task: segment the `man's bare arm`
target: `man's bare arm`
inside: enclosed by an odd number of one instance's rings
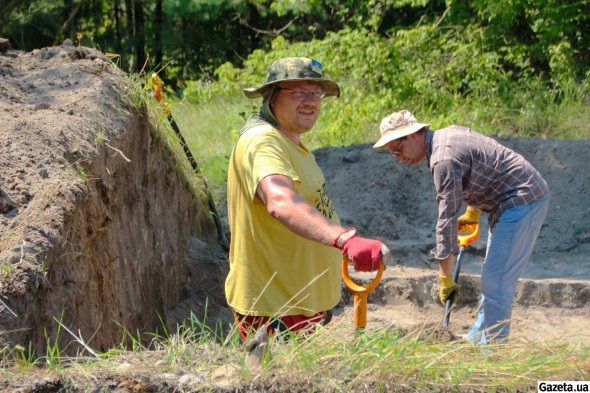
[[[270,214],[289,229],[298,235],[331,246],[336,237],[345,231],[345,228],[332,223],[300,195],[295,192],[293,182],[289,177],[283,175],[275,174],[267,176],[260,181],[256,193],[258,197],[264,204],[269,214]]]

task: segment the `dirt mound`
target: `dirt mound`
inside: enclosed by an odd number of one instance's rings
[[[175,323],[186,318],[192,309],[201,320],[208,295],[208,307],[222,317],[225,302],[220,288],[224,277],[225,255],[209,245],[213,231],[199,200],[178,168],[175,160],[162,137],[154,132],[135,86],[100,52],[66,43],[60,46],[26,53],[15,51],[0,53],[0,111],[3,115],[0,132],[0,344],[31,343],[38,353],[44,353],[46,343],[59,340],[64,353],[78,350],[71,335],[57,335],[58,320],[88,342],[93,349],[106,350],[121,342],[125,331],[157,332],[167,324],[174,330]]]

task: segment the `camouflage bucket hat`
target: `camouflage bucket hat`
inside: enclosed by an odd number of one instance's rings
[[[249,98],[254,98],[261,97],[274,86],[283,81],[308,81],[320,84],[326,92],[326,96],[340,96],[340,89],[337,83],[325,77],[322,70],[322,64],[315,60],[302,57],[290,57],[283,58],[272,63],[267,69],[267,73],[265,83],[261,86],[257,88],[247,88],[243,90],[244,94]]]

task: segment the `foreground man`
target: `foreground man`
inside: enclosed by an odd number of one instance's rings
[[[381,137],[375,145],[374,149],[387,149],[399,161],[414,165],[425,159],[433,177],[439,211],[436,232],[436,248],[432,251],[439,262],[440,290],[439,296],[443,305],[453,292],[457,291],[457,300],[459,288],[452,280],[453,267],[458,249],[457,233],[458,223],[477,223],[481,212],[488,213],[489,227],[487,250],[481,276],[481,297],[477,320],[467,336],[468,340],[485,344],[493,340],[503,340],[509,336],[513,301],[518,279],[531,254],[548,209],[548,188],[545,181],[533,166],[520,155],[494,140],[462,126],[451,126],[435,132],[430,129],[430,125],[418,123],[409,111],[403,110],[383,119],[380,126]],[[468,205],[465,213],[460,216],[462,200]]]
[[[243,90],[248,98],[263,97],[260,113],[251,116],[241,131],[230,158],[228,174],[228,211],[231,235],[230,256],[230,270],[225,286],[227,301],[234,311],[242,338],[263,327],[269,332],[288,330],[310,332],[319,324],[326,324],[331,319],[331,309],[340,301],[340,251],[351,258],[357,271],[372,271],[377,269],[382,258],[389,256],[389,250],[380,241],[359,237],[354,228],[342,228],[331,200],[327,195],[325,179],[312,154],[301,141],[301,136],[313,127],[320,113],[321,102],[324,97],[331,96],[339,97],[340,89],[336,83],[324,77],[321,63],[305,58],[285,58],[274,62],[268,69],[265,82],[261,87]]]

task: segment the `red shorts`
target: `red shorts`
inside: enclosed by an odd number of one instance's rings
[[[269,335],[285,331],[298,332],[306,334],[313,333],[318,325],[325,325],[330,322],[332,315],[332,311],[320,312],[310,317],[302,315],[292,315],[279,318],[273,318],[261,316],[242,315],[233,310],[234,315],[236,319],[240,335],[244,341],[256,331],[265,325]]]

